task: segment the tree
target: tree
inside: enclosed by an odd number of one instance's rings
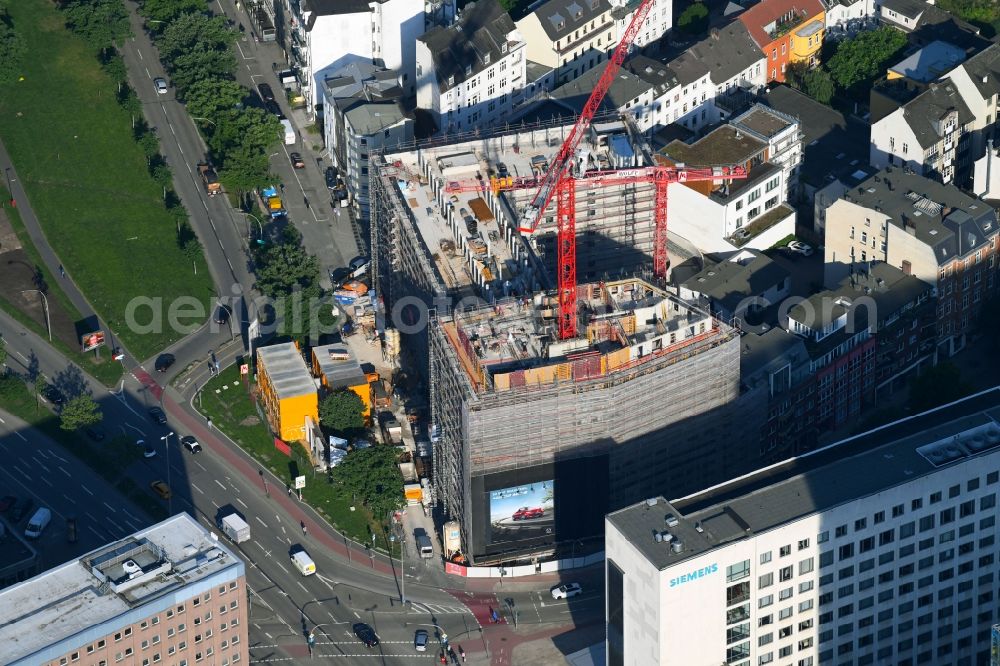
[[[6,365],[8,354],[6,347],[6,342],[4,338],[0,337],[0,374],[4,374],[6,371]]]
[[[832,79],[829,73],[825,70],[821,68],[815,68],[806,72],[803,78],[803,92],[815,100],[823,104],[829,104],[835,91],[835,87]]]
[[[906,34],[893,27],[883,26],[873,31],[862,32],[855,37],[841,42],[828,64],[828,70],[834,82],[841,88],[847,89],[872,80],[884,70],[887,64],[901,52],[907,44]]]
[[[15,80],[21,72],[21,65],[27,52],[27,46],[24,40],[14,29],[6,7],[0,4],[0,83],[5,83]]]
[[[60,412],[60,427],[65,430],[73,431],[83,427],[98,424],[103,418],[100,407],[92,397],[86,394],[82,394],[69,399],[62,408]]]
[[[330,430],[341,433],[346,433],[364,428],[364,421],[363,414],[365,410],[364,402],[359,395],[348,389],[342,389],[333,392],[326,396],[319,404],[319,413],[320,423]]]
[[[206,118],[217,123],[221,116],[239,113],[239,108],[246,96],[248,90],[235,81],[213,77],[199,80],[191,84],[185,92],[185,101],[188,111],[192,116]]]
[[[217,77],[221,75],[232,76],[236,69],[237,63],[235,56],[230,49],[220,50],[197,48],[176,57],[171,64],[170,69],[172,82],[181,94],[186,94],[186,90],[192,85],[200,81]]]
[[[301,243],[301,237],[290,225],[286,230],[282,242],[267,246],[257,253],[257,288],[264,294],[273,298],[291,295],[296,288],[310,291],[309,295],[317,295],[314,291],[320,275],[318,262],[316,257],[307,253]]]
[[[210,147],[214,153],[222,156],[224,166],[229,153],[237,148],[243,149],[249,154],[265,154],[279,141],[281,134],[281,125],[279,120],[273,115],[260,108],[253,107],[219,117],[208,141]]]
[[[101,51],[118,45],[131,34],[128,15],[121,0],[69,0],[62,5],[67,25],[71,30],[79,35],[95,49]]]
[[[394,447],[384,446],[374,446],[349,453],[333,471],[334,480],[342,485],[348,492],[361,499],[365,506],[369,508],[374,516],[380,517],[390,510],[403,506],[403,479],[398,467],[398,454]]]
[[[157,39],[157,43],[162,59],[171,68],[175,67],[179,58],[197,51],[216,51],[228,53],[238,38],[238,34],[228,26],[226,18],[221,16],[210,17],[199,13],[182,14],[167,25]],[[217,77],[222,72],[215,72]]]
[[[155,32],[163,30],[163,24],[168,24],[183,14],[202,13],[206,10],[206,0],[144,0],[141,4],[141,14],[152,24],[150,28]]]
[[[940,0],[939,6],[946,11],[967,21],[982,24],[992,24],[1000,20],[1000,4],[993,0]]]
[[[909,407],[912,414],[920,413],[941,405],[957,400],[971,393],[972,389],[966,382],[962,381],[960,369],[953,363],[946,361],[930,368],[911,381],[909,392]]]
[[[709,12],[703,2],[694,2],[685,9],[678,18],[677,23],[677,28],[681,31],[690,35],[702,34],[708,28],[709,22]]]

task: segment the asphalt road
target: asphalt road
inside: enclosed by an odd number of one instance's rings
[[[478,623],[465,606],[448,593],[410,580],[406,591],[414,606],[404,611],[400,604],[396,579],[372,568],[370,561],[348,563],[324,546],[316,528],[304,536],[298,519],[285,510],[286,498],[268,497],[259,481],[234,471],[229,447],[216,437],[202,438],[204,452],[194,455],[182,451],[177,440],[192,431],[182,425],[192,415],[189,405],[184,419],[173,417],[181,408],[167,397],[166,410],[172,419],[165,427],[152,422],[146,409],[160,402],[153,392],[134,379],[127,380],[120,391],[112,393],[68,362],[45,342],[0,311],[0,331],[7,343],[10,369],[23,374],[32,365],[57,384],[68,375],[100,402],[104,416],[103,429],[109,434],[122,434],[155,445],[158,455],[132,464],[123,472],[144,489],[154,480],[168,480],[172,491],[171,510],[188,512],[212,530],[220,507],[231,507],[243,514],[251,526],[252,539],[236,547],[248,563],[248,582],[253,593],[250,634],[254,659],[301,658],[307,651],[304,633],[317,627],[317,655],[335,655],[341,663],[423,664],[430,654],[416,655],[411,646],[414,627],[435,622],[454,635],[478,629]],[[42,539],[48,567],[149,524],[149,518],[123,500],[115,490],[53,442],[43,442],[40,434],[8,416],[0,414],[0,450],[10,454],[0,475],[0,491],[20,496],[34,494],[37,502],[53,508],[57,518]],[[384,642],[381,651],[368,651],[349,633],[351,623],[361,620],[373,625]],[[292,546],[303,546],[317,563],[318,574],[304,578],[292,569],[287,557]],[[56,548],[65,538],[64,518],[77,506],[79,542],[76,549]],[[78,483],[46,484],[71,471]],[[284,494],[272,479],[269,490]],[[24,447],[24,441],[38,442],[38,446]],[[173,431],[168,443],[160,438]]]

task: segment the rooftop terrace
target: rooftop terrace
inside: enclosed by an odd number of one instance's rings
[[[232,568],[232,580],[243,573],[243,563],[185,512],[18,584],[0,591],[0,663],[43,663],[49,659],[77,646],[73,640],[76,635],[107,622],[111,626],[121,626],[122,617],[137,608],[163,599],[170,606],[174,595],[183,588]],[[65,650],[58,644],[65,639]],[[159,612],[151,607],[149,614]]]

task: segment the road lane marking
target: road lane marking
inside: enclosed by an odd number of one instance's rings
[[[308,593],[309,591],[300,581],[296,581],[297,585],[304,591]]]
[[[353,613],[357,619],[361,619],[360,615],[355,611],[353,611]]]
[[[16,471],[24,478],[29,480],[33,480],[31,476],[24,472],[19,468],[13,465],[10,467]]]
[[[221,489],[225,490],[227,489],[226,486],[216,479],[215,480],[215,483],[217,483]]]
[[[13,434],[20,438],[23,441],[28,441],[26,437],[25,437],[18,431],[14,431],[14,433]]]
[[[103,502],[104,506],[106,506],[109,510],[113,512],[116,510],[115,507],[112,506],[106,502]]]
[[[80,488],[89,494],[89,495],[94,496],[94,493],[88,488],[84,485],[80,484]]]
[[[190,485],[196,490],[200,493],[204,494],[204,490],[203,492],[197,485],[192,482]]]
[[[99,532],[92,526],[88,524],[88,529],[93,533],[100,539],[104,539],[104,536]]]
[[[141,528],[135,525],[132,521],[127,520],[123,521],[125,522],[132,528],[133,532],[138,532]]]
[[[198,462],[196,460],[194,461],[193,461],[201,470],[206,471],[208,470]]]
[[[122,509],[123,513],[124,513],[130,518],[135,521],[142,522],[142,519],[136,516],[123,507]]]
[[[236,501],[246,509],[248,509],[248,507],[245,502],[244,502],[239,498],[235,498]]]
[[[65,469],[61,466],[59,466],[58,469],[69,478],[72,478],[72,475]]]
[[[49,481],[47,477],[43,476],[41,477],[40,477],[42,481],[48,485],[50,487],[54,487],[54,485]]]
[[[268,528],[267,524],[258,516],[255,516],[256,520],[266,529]]]
[[[275,561],[274,563],[278,566],[287,574],[291,573],[279,562]]]

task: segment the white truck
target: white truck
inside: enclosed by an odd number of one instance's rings
[[[238,515],[234,513],[226,516],[220,520],[219,529],[229,538],[237,544],[241,543],[250,539],[250,526]]]
[[[425,532],[420,534],[415,534],[415,540],[419,554],[421,558],[434,558],[434,553],[433,546],[430,538]]]

